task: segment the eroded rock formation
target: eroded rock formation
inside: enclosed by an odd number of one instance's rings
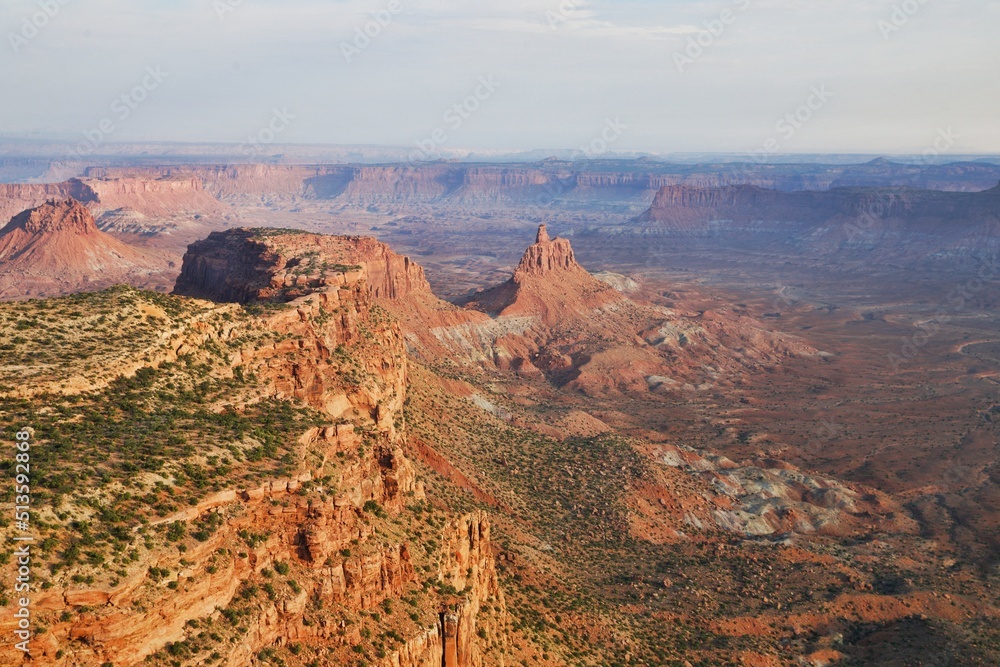
[[[0,231],[0,297],[9,299],[59,294],[68,291],[91,291],[122,282],[147,282],[166,268],[150,254],[125,244],[99,230],[89,209],[79,202],[71,200],[50,201],[36,208],[25,211],[14,217]]]
[[[317,410],[325,423],[302,433],[294,447],[293,476],[250,485],[233,478],[228,488],[201,499],[198,504],[153,521],[149,526],[216,524],[213,534],[181,550],[168,543],[155,547],[121,580],[104,589],[66,582],[36,596],[34,606],[49,628],[33,645],[31,665],[134,665],[192,636],[201,621],[219,619],[230,606],[270,583],[266,572],[288,567],[296,581],[292,596],[266,599],[242,612],[240,640],[218,645],[214,664],[245,667],[269,647],[303,643],[325,652],[337,665],[368,637],[342,614],[382,614],[400,597],[424,595],[411,617],[399,612],[394,637],[377,664],[389,667],[483,667],[503,663],[507,611],[494,568],[488,517],[480,512],[431,525],[433,546],[410,542],[384,521],[414,522],[408,505],[424,501],[423,487],[406,455],[402,411],[407,389],[407,363],[403,332],[376,304],[377,294],[394,295],[424,288],[418,267],[382,251],[369,239],[341,239],[347,261],[369,256],[373,265],[334,271],[303,295],[261,318],[241,319],[231,305],[217,306],[217,327],[198,327],[204,336],[162,337],[167,357],[147,349],[145,365],[167,363],[179,355],[208,361],[213,350],[228,349],[220,371],[253,376],[260,385],[254,394],[235,400],[282,399]],[[212,282],[229,273],[186,270],[201,295],[238,296],[245,301],[272,296],[270,282],[253,282],[258,291],[237,291],[231,282]],[[51,223],[96,232],[87,209],[69,204]],[[240,257],[250,277],[267,274],[269,264],[250,270],[259,253]],[[0,648],[2,664],[20,664],[23,656],[8,644]],[[188,266],[205,266],[197,248],[188,257]],[[3,613],[0,630],[9,631],[12,614]],[[254,245],[246,235],[236,236],[242,250]],[[171,572],[169,580],[156,578],[150,573]],[[427,592],[430,585],[441,587],[441,593]],[[84,391],[89,383],[69,382]]]

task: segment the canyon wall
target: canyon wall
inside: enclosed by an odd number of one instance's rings
[[[379,308],[375,299],[427,288],[420,269],[370,239],[342,239],[343,260],[369,262],[332,272],[323,283],[263,316],[243,320],[232,305],[218,306],[217,326],[192,324],[198,335],[163,335],[164,356],[147,349],[143,367],[169,362],[181,355],[209,364],[216,350],[228,350],[219,372],[246,374],[261,385],[253,398],[282,398],[318,411],[325,423],[302,432],[294,446],[293,475],[250,485],[235,479],[229,487],[202,498],[197,504],[133,529],[151,539],[157,526],[217,524],[211,536],[180,549],[168,542],[155,546],[121,580],[106,588],[67,583],[34,594],[33,611],[48,629],[34,638],[30,664],[45,666],[133,665],[148,659],[154,664],[200,664],[176,648],[205,635],[197,627],[220,627],[239,610],[240,635],[215,646],[216,665],[245,667],[271,648],[303,644],[326,653],[331,664],[340,664],[370,637],[350,615],[363,619],[388,614],[389,604],[404,608],[403,598],[422,600],[409,615],[396,613],[392,638],[375,664],[394,667],[483,667],[503,664],[507,610],[494,567],[489,518],[480,512],[427,524],[409,506],[426,500],[414,467],[404,453],[406,427],[402,412],[408,385],[405,339],[398,325]],[[231,300],[266,299],[271,288],[253,277],[269,273],[252,265],[267,254],[250,235],[242,234],[205,262],[196,243],[186,260],[187,289]],[[265,597],[259,593],[280,569],[296,581],[292,595]],[[23,656],[8,643],[0,647],[1,664],[21,664]],[[235,287],[229,269],[239,266],[258,292]],[[69,379],[63,392],[85,391],[94,385]],[[4,608],[0,630],[9,636],[14,612]],[[402,532],[396,526],[417,525],[417,533]],[[243,342],[247,331],[257,332],[253,343]]]
[[[649,209],[622,227],[622,231],[679,237],[707,237],[737,241],[793,244],[806,253],[876,253],[878,257],[912,260],[983,257],[1000,252],[1000,186],[979,192],[948,192],[902,188],[837,188],[826,191],[783,192],[751,186],[731,186],[719,188],[696,188],[684,186],[669,186],[660,189]]]
[[[959,163],[948,165],[908,165],[879,160],[857,165],[772,164],[743,163],[705,164],[673,164],[651,160],[574,162],[551,160],[525,164],[425,163],[377,165],[272,165],[106,168],[89,168],[87,178],[138,177],[152,179],[185,175],[202,179],[206,191],[223,201],[242,202],[301,198],[359,204],[452,202],[460,204],[585,205],[600,202],[646,207],[660,189],[669,185],[702,188],[748,185],[788,192],[846,187],[908,187],[949,191],[978,191],[994,186],[1000,178],[1000,166],[983,163]]]
[[[357,205],[450,203],[465,206],[558,206],[574,208],[602,205],[640,212],[665,188],[679,188],[676,193],[734,186],[748,186],[796,194],[803,205],[809,201],[801,192],[850,187],[905,187],[932,190],[973,192],[990,188],[1000,180],[1000,166],[983,163],[959,163],[948,165],[903,165],[881,160],[859,165],[816,165],[735,163],[694,165],[665,163],[652,160],[573,162],[551,160],[524,164],[424,163],[376,165],[288,165],[266,164],[202,166],[88,167],[83,177],[56,184],[0,185],[0,220],[53,197],[73,197],[88,204],[98,214],[127,208],[146,216],[163,218],[180,215],[226,216],[230,205],[288,204],[300,199]]]
[[[130,209],[143,216],[163,218],[181,215],[192,216],[196,215],[223,216],[229,209],[203,188],[203,180],[197,176],[187,175],[154,178],[137,176],[109,179],[91,178],[70,180],[53,184],[0,184],[0,219],[6,220],[23,210],[37,206],[49,200],[71,198],[87,205],[96,215],[123,208]]]
[[[95,209],[99,212],[128,208],[148,217],[167,217],[184,214],[197,215],[223,215],[227,209],[214,197],[203,189],[203,182],[199,177],[188,175],[178,175],[154,179],[135,177],[128,178],[71,180],[91,196],[85,201],[92,201]]]

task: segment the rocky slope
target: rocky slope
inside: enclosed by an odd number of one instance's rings
[[[691,400],[747,378],[765,382],[783,355],[813,352],[756,327],[739,309],[700,312],[649,305],[641,285],[621,276],[592,277],[577,263],[571,244],[541,228],[508,282],[476,297],[481,311],[436,301],[419,266],[371,238],[322,236],[287,230],[232,229],[191,245],[176,291],[214,301],[121,289],[37,302],[0,305],[0,408],[5,421],[33,426],[36,506],[35,627],[31,665],[232,665],[435,667],[658,665],[662,664],[821,665],[872,655],[866,665],[900,652],[895,640],[923,622],[945,664],[993,665],[996,609],[988,578],[957,562],[946,538],[922,535],[904,499],[806,470],[763,454],[729,458],[684,444],[621,436],[616,427],[641,404],[669,419],[688,419]],[[11,599],[0,597],[0,632],[12,629]],[[0,648],[2,664],[28,664],[8,645]],[[9,589],[13,570],[4,567],[0,584]],[[673,377],[646,375],[645,363]]]
[[[471,667],[504,664],[507,612],[494,567],[489,520],[482,512],[459,516],[427,499],[405,452],[403,408],[407,391],[407,362],[402,332],[376,303],[377,294],[393,294],[405,284],[391,263],[379,269],[338,271],[320,288],[253,315],[240,308],[121,290],[52,301],[54,317],[35,323],[36,336],[50,327],[101,337],[122,359],[95,366],[58,360],[80,343],[60,335],[50,353],[60,368],[58,411],[76,413],[72,436],[65,432],[65,422],[36,415],[32,395],[9,394],[6,417],[33,424],[39,448],[69,439],[73,452],[37,461],[48,472],[36,489],[44,497],[99,451],[100,482],[87,488],[58,490],[59,500],[39,506],[39,530],[57,549],[46,546],[33,564],[42,587],[33,600],[37,621],[48,629],[32,643],[31,665],[218,664],[240,666],[282,660],[287,664],[348,664],[351,658],[389,667],[440,665]],[[137,459],[117,452],[137,436],[99,445],[111,430],[128,433],[144,419],[152,419],[140,438],[149,453]],[[232,295],[232,285],[213,285],[214,273],[186,271],[203,280],[198,291]],[[23,306],[0,314],[9,327],[34,315]],[[8,644],[0,649],[3,664],[22,664],[23,656]],[[150,330],[140,363],[131,329]],[[22,340],[5,363],[34,365],[47,361],[18,356]],[[245,300],[268,301],[265,293],[239,292]],[[14,615],[4,608],[1,623],[5,634]],[[171,428],[152,426],[168,413]],[[182,445],[189,436],[204,444],[196,448]],[[93,441],[78,438],[93,426]],[[140,319],[134,324],[124,317],[132,310]],[[407,279],[420,282],[415,268]],[[188,414],[191,401],[202,407]]]
[[[529,246],[511,277],[506,283],[475,295],[467,305],[496,317],[520,317],[539,318],[547,326],[556,326],[571,317],[585,316],[595,309],[623,299],[622,295],[611,287],[593,277],[577,263],[569,240],[560,238],[551,239],[544,224],[539,227],[534,245]]]
[[[52,201],[14,216],[0,231],[0,299],[24,298],[58,294],[73,291],[100,289],[116,283],[151,284],[162,274],[165,267],[158,257],[127,245],[99,230],[90,211],[76,200]]]
[[[93,194],[87,190],[79,180],[74,179],[62,183],[44,184],[0,184],[0,219],[8,219],[24,210],[37,207],[51,200],[63,200],[71,198],[89,205],[93,200]]]
[[[402,322],[410,353],[426,359],[545,377],[557,385],[588,392],[615,391],[669,393],[695,387],[728,371],[779,364],[788,355],[817,353],[793,338],[766,332],[745,316],[711,312],[687,312],[643,304],[594,277],[576,262],[569,240],[549,238],[544,224],[508,282],[472,296],[459,308],[434,297],[420,267],[376,240],[360,237],[336,237],[298,232],[238,229],[215,233],[190,247],[175,293],[238,302],[265,300],[280,302],[325,289],[342,279],[365,279],[377,299]]]
[[[492,337],[478,330],[490,322],[487,316],[455,307],[434,296],[420,266],[407,257],[395,253],[385,244],[368,237],[329,236],[288,230],[241,229],[213,233],[206,239],[191,245],[175,289],[178,294],[238,302],[265,300],[279,303],[295,297],[323,290],[345,279],[363,279],[371,288],[376,299],[403,323],[409,352],[440,358],[456,352],[456,347],[440,331],[467,328],[473,342],[463,347],[463,358],[473,353],[477,361],[492,358]]]

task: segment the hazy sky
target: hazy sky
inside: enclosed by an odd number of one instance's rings
[[[603,148],[618,151],[919,152],[935,144],[954,152],[1000,152],[999,2],[986,0],[721,0],[717,2],[658,0],[112,0],[2,0],[0,133],[80,138],[105,125],[104,141],[154,140],[244,142],[251,136],[297,143],[382,144],[458,149]],[[354,41],[366,25],[374,38]]]

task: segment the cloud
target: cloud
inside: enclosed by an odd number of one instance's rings
[[[768,0],[730,0],[400,0],[404,9],[375,35],[361,55],[346,63],[340,47],[367,27],[390,0],[225,0],[232,8],[220,17],[214,0],[71,0],[16,54],[6,40],[38,7],[37,0],[6,0],[0,12],[0,86],[13,92],[0,117],[0,132],[39,132],[76,137],[108,114],[109,104],[135,84],[146,66],[159,65],[172,75],[121,127],[116,137],[240,141],[266,121],[273,108],[288,108],[297,118],[281,139],[298,142],[411,144],[442,123],[442,114],[484,75],[496,75],[504,86],[451,137],[452,145],[479,148],[576,147],[617,115],[631,127],[617,145],[622,151],[737,150],[757,144],[810,86],[825,83],[837,90],[837,100],[796,136],[796,146],[848,151],[919,148],[938,126],[954,126],[970,149],[1000,151],[1000,128],[993,119],[1000,96],[1000,82],[978,75],[1000,59],[1000,45],[981,9],[943,0],[927,3],[888,43],[880,35],[875,22],[892,11],[892,3],[844,3],[839,0]],[[672,58],[726,9],[736,10],[737,17],[681,75]]]

